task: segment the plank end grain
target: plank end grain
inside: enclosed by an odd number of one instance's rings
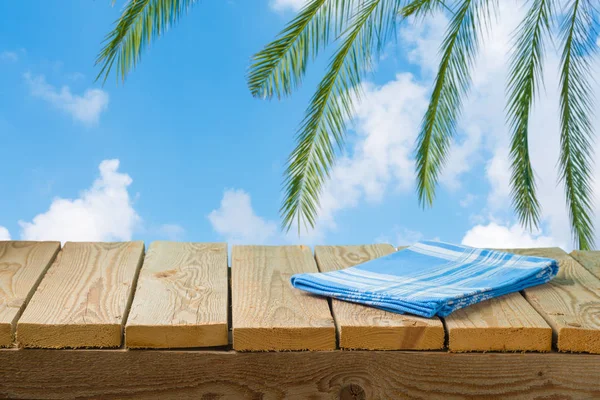
[[[0,348],[3,347],[8,347],[12,345],[13,341],[13,334],[11,324],[6,323],[2,323],[1,325],[0,323]]]
[[[557,347],[559,351],[564,352],[583,353],[600,354],[600,331],[596,330],[584,329],[575,326],[573,327],[565,327],[560,329],[558,337]]]
[[[402,315],[359,304],[332,299],[331,302],[333,315],[338,332],[340,348],[346,349],[385,350],[428,350],[443,349],[445,336],[443,325],[439,318],[426,318],[410,315]],[[395,248],[387,244],[376,244],[361,246],[315,246],[315,256],[320,272],[328,272],[351,267],[395,252]]]
[[[328,326],[318,327],[313,326],[304,328],[283,327],[261,328],[254,327],[248,328],[233,328],[234,345],[234,349],[238,351],[321,351],[334,350],[336,345],[335,340],[335,330],[333,326],[327,325]]]
[[[215,347],[227,345],[229,341],[228,336],[228,327],[227,323],[215,324],[193,325],[186,324],[180,325],[165,325],[161,326],[153,325],[127,325],[125,329],[125,335],[126,347],[139,349],[182,348],[205,347]]]
[[[125,330],[126,346],[132,348],[179,348],[223,346],[228,344],[228,286],[227,243],[202,243],[157,241],[150,244],[139,278],[135,296]]]
[[[52,349],[75,348],[112,348],[121,346],[122,328],[122,323],[106,324],[40,324],[23,322],[18,324],[18,341],[21,346],[28,348],[47,348]]]
[[[7,347],[13,345],[17,322],[22,314],[47,270],[55,259],[60,249],[60,242],[0,241],[0,347]]]
[[[445,333],[441,322],[437,320],[441,324],[434,323],[430,320],[423,318],[424,321],[418,321],[419,317],[413,316],[407,316],[407,320],[405,324],[395,324],[395,326],[363,326],[341,325],[339,329],[339,344],[341,349],[358,350],[439,350],[444,348]]]
[[[48,270],[17,325],[16,339],[21,347],[49,348],[121,347],[123,328],[133,293],[133,286],[143,259],[144,249],[144,242],[93,243],[83,242],[67,242],[57,259]]]
[[[335,328],[327,300],[291,287],[290,278],[294,273],[319,272],[309,247],[303,246],[234,246],[232,252],[232,328],[234,349],[241,351],[331,350],[336,348]]]

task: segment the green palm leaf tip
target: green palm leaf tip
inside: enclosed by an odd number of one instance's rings
[[[332,58],[327,73],[321,81],[309,105],[296,137],[297,145],[289,157],[284,180],[285,199],[281,208],[282,222],[284,229],[289,230],[296,220],[299,232],[302,227],[314,227],[319,207],[319,198],[324,180],[328,177],[335,158],[335,143],[341,148],[344,142],[346,124],[353,116],[353,101],[359,96],[360,85],[363,75],[369,68],[372,54],[380,52],[393,30],[402,1],[366,0],[357,8],[341,38],[341,45]]]
[[[165,32],[181,18],[197,0],[130,0],[125,6],[120,18],[115,22],[116,26],[105,38],[103,47],[96,59],[96,65],[102,66],[96,79],[106,80],[116,62],[117,79],[124,80],[129,72],[137,65],[145,48],[154,40]]]
[[[417,140],[416,164],[418,197],[421,204],[431,206],[435,195],[435,186],[444,163],[462,106],[462,99],[467,93],[471,83],[470,70],[474,62],[478,46],[479,21],[484,22],[490,17],[491,5],[496,1],[480,0],[464,0],[459,3],[450,23],[447,33],[442,45],[442,57],[428,108],[425,114]]]
[[[561,60],[560,89],[560,120],[561,126],[560,179],[565,185],[566,198],[576,246],[584,251],[593,247],[594,233],[592,218],[592,195],[590,169],[593,150],[591,146],[593,128],[589,117],[594,114],[593,94],[590,86],[592,54],[597,51],[596,38],[597,11],[590,0],[574,0],[569,3],[566,16],[560,28],[562,41],[564,45]]]
[[[548,36],[550,32],[550,22],[553,11],[553,0],[534,0],[524,19],[518,27],[513,55],[511,59],[508,82],[508,91],[509,95],[507,107],[508,121],[512,132],[510,154],[512,171],[511,180],[513,205],[522,224],[529,228],[537,227],[540,215],[540,205],[537,199],[535,180],[529,153],[528,134],[529,121],[533,102],[539,85],[543,80],[544,37]]]
[[[308,63],[315,58],[322,48],[329,43],[332,35],[337,35],[341,33],[352,9],[358,0],[311,0],[284,29],[273,42],[269,43],[265,48],[253,56],[247,79],[249,88],[253,96],[264,98],[281,97],[289,94],[299,86],[305,73]]]
[[[413,0],[401,9],[400,14],[405,18],[412,16],[419,18],[420,17],[424,17],[442,8],[445,8],[449,11],[451,11],[449,7],[448,8],[443,0]]]

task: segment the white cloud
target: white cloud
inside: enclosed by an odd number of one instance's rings
[[[424,236],[421,232],[395,226],[392,235],[382,235],[378,237],[374,240],[374,243],[387,243],[397,247],[398,246],[407,246],[412,245],[419,241],[424,239]]]
[[[127,188],[133,182],[129,175],[119,172],[119,159],[101,161],[99,166],[100,176],[89,189],[83,192],[78,199],[55,198],[47,211],[34,217],[32,222],[18,221],[22,229],[21,238],[25,240],[93,241],[124,241],[131,240],[133,230],[141,219],[134,209]]]
[[[357,107],[354,127],[357,137],[349,154],[339,158],[331,173],[331,178],[325,185],[321,198],[321,207],[317,225],[320,230],[335,229],[335,214],[340,210],[355,207],[363,200],[375,203],[380,202],[387,191],[412,191],[414,179],[413,149],[420,122],[427,103],[427,89],[416,82],[410,73],[397,74],[395,79],[382,86],[376,86],[369,83],[365,84],[362,100]]]
[[[7,228],[0,226],[0,240],[10,240],[11,238],[10,234]]]
[[[16,52],[8,51],[2,51],[4,52],[0,52],[0,61],[9,62],[16,62],[19,60],[19,56]]]
[[[462,244],[475,247],[490,248],[528,248],[545,247],[564,246],[564,244],[558,242],[551,237],[543,236],[540,231],[534,232],[526,232],[520,225],[516,224],[509,226],[500,225],[494,222],[484,225],[476,225],[466,233],[462,240]]]
[[[294,11],[298,11],[306,4],[307,0],[272,0],[270,4],[271,8],[277,11],[288,11],[286,10]]]
[[[43,75],[34,76],[29,73],[25,73],[24,76],[25,81],[29,87],[31,95],[42,99],[51,104],[55,107],[71,115],[74,120],[89,126],[96,125],[99,121],[100,115],[108,108],[109,96],[106,92],[100,89],[88,89],[81,95],[73,94],[69,86],[63,86],[60,90],[53,86],[47,83]]]
[[[159,227],[158,232],[160,235],[165,237],[169,240],[176,241],[181,239],[185,233],[185,229],[181,226],[176,224],[164,224]]]
[[[214,230],[220,235],[224,237],[227,242],[237,244],[245,243],[258,244],[264,244],[273,240],[277,232],[277,226],[275,222],[266,220],[256,215],[252,207],[250,195],[242,189],[227,189],[224,194],[220,204],[220,208],[214,210],[207,216]]]
[[[390,192],[412,192],[414,187],[414,146],[429,99],[430,82],[418,82],[412,73],[400,73],[392,80],[379,87],[371,83],[364,84],[364,94],[356,109],[354,124],[355,141],[348,154],[340,158],[331,172],[331,179],[326,183],[321,198],[321,207],[317,225],[321,232],[336,229],[335,214],[341,210],[356,207],[363,201],[378,203]],[[406,51],[410,61],[420,66],[424,77],[433,78],[438,62],[438,51],[447,21],[443,16],[438,15],[427,23],[414,22],[401,30],[401,42],[408,47]],[[454,191],[461,187],[461,178],[481,157],[478,151],[482,145],[484,132],[478,125],[465,125],[457,137],[440,180],[441,185]]]
[[[470,207],[477,198],[477,196],[471,193],[467,193],[464,198],[459,201],[459,205],[463,208],[467,208]]]

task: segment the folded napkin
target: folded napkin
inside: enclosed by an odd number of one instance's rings
[[[296,274],[291,277],[291,283],[296,288],[316,294],[367,305],[398,313],[410,313],[425,317],[446,316],[456,310],[484,300],[522,290],[529,287],[545,283],[552,279],[558,272],[558,263],[552,259],[519,255],[497,251],[480,249],[438,242],[423,241],[405,249],[346,269],[324,273],[312,273]]]

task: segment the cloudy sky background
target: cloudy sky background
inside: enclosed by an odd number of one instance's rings
[[[519,226],[510,205],[509,137],[504,116],[506,74],[511,34],[522,17],[521,0],[502,1],[498,20],[486,35],[474,74],[473,87],[465,107],[433,209],[420,210],[415,193],[413,148],[438,64],[438,51],[448,19],[442,14],[422,22],[400,25],[397,40],[391,43],[364,87],[365,94],[356,111],[345,152],[341,155],[323,194],[319,221],[315,230],[302,234],[281,232],[278,211],[281,200],[281,177],[297,125],[328,60],[325,54],[312,66],[302,89],[290,99],[269,102],[252,99],[243,81],[250,56],[268,42],[304,3],[300,0],[200,3],[186,19],[146,53],[143,62],[124,85],[94,83],[94,60],[102,39],[120,12],[106,1],[82,2],[71,0],[60,7],[44,4],[35,7],[13,2],[0,3],[0,13],[14,17],[0,28],[0,136],[3,144],[0,220],[0,239],[105,241],[139,239],[149,242],[158,239],[263,244],[304,243],[339,244],[385,242],[400,245],[427,238],[490,247],[573,247],[562,187],[556,184],[559,141],[558,116],[558,51],[550,44],[545,65],[545,90],[536,103],[530,134],[532,156],[544,218],[539,231],[529,232]],[[595,176],[599,176],[600,166],[594,165]]]

